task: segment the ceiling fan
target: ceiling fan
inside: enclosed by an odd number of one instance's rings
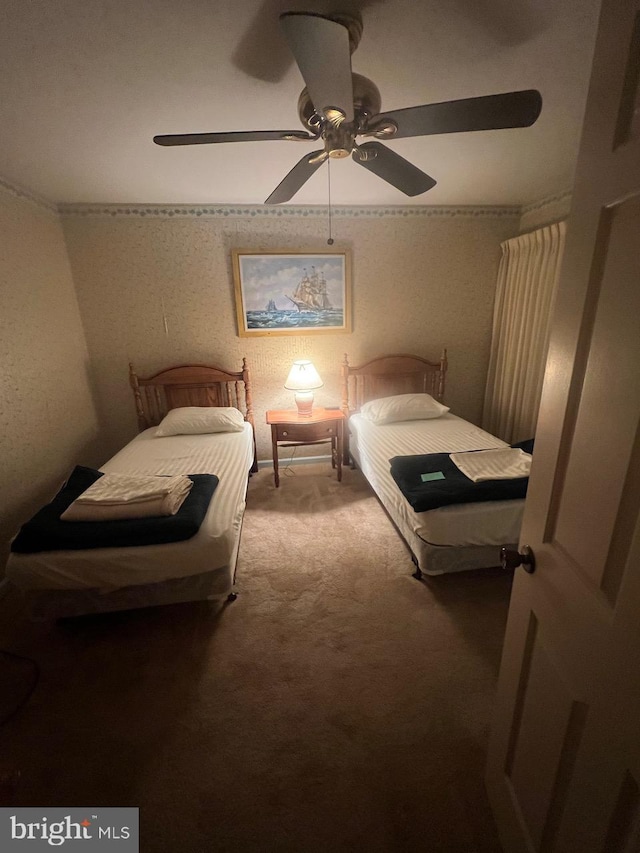
[[[351,155],[352,159],[409,196],[420,195],[435,186],[435,180],[379,141],[446,133],[525,127],[532,125],[539,116],[543,104],[538,90],[524,90],[424,105],[382,112],[379,90],[371,80],[351,71],[351,55],[358,45],[362,32],[362,21],[356,16],[336,13],[330,16],[301,12],[285,12],[279,16],[284,33],[306,85],[298,99],[298,113],[305,130],[275,130],[154,135],[154,143],[164,146],[274,140],[301,142],[322,140],[324,147],[302,157],[266,200],[264,204],[279,204],[290,200],[303,185],[328,158],[344,158]],[[356,142],[361,135],[374,141]]]

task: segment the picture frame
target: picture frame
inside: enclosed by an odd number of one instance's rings
[[[238,333],[240,337],[350,333],[351,329],[351,260],[349,251],[326,251],[322,250],[304,251],[248,251],[233,249],[232,254]]]

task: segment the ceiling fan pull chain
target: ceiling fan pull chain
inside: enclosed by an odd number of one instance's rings
[[[329,237],[326,243],[331,246],[334,242],[332,235],[332,222],[331,199],[331,160],[329,157],[328,164],[328,210],[329,232]]]

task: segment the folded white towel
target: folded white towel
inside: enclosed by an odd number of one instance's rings
[[[176,515],[194,484],[189,477],[181,475],[170,477],[129,477],[122,475],[109,474],[102,477],[74,501],[61,515],[61,520],[70,521],[104,521]],[[105,480],[102,489],[94,489]]]
[[[192,482],[186,475],[166,476],[132,476],[116,474],[104,474],[77,498],[77,502],[83,504],[117,504],[138,502],[164,496],[175,492],[182,493],[185,488],[190,489]]]
[[[61,514],[61,519],[65,521],[103,521],[144,518],[175,515],[188,495],[188,490],[181,494],[174,494],[162,497],[152,498],[146,501],[140,501],[117,504],[83,504],[75,501]]]
[[[490,480],[522,478],[529,476],[532,456],[517,448],[504,448],[488,450],[451,453],[449,458],[466,476],[474,482],[480,482]]]

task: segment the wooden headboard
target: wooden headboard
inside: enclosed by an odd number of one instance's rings
[[[236,407],[243,413],[245,420],[252,426],[254,449],[254,465],[252,470],[257,470],[255,447],[255,428],[252,404],[252,391],[247,359],[243,358],[242,370],[234,372],[215,366],[197,364],[172,367],[146,378],[139,377],[130,362],[129,376],[134,395],[139,431],[158,425],[169,410],[183,406]]]
[[[447,350],[444,348],[439,362],[431,362],[419,356],[404,354],[382,356],[371,360],[361,366],[350,366],[346,353],[342,366],[342,409],[346,416],[359,411],[362,405],[370,400],[392,395],[410,393],[428,393],[442,403],[444,395],[447,364]]]

